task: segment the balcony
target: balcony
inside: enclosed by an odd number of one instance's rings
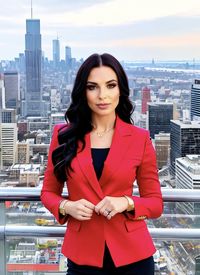
[[[65,230],[65,226],[60,226],[49,212],[42,207],[40,200],[40,188],[18,188],[0,188],[0,257],[1,261],[0,270],[0,274],[33,275],[44,275],[49,274],[53,275],[62,274],[66,274],[66,260],[60,251]],[[164,213],[160,219],[152,220],[148,220],[148,227],[157,248],[157,252],[154,256],[156,270],[155,274],[166,275],[170,274],[177,275],[198,275],[198,257],[200,254],[200,211],[196,214],[187,213],[186,209],[190,210],[195,208],[194,205],[198,206],[200,202],[200,190],[174,189],[162,189],[164,201]],[[181,204],[185,205],[181,209]]]

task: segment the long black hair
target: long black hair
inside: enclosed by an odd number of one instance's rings
[[[91,111],[87,103],[86,94],[86,86],[89,75],[92,69],[98,67],[103,66],[107,66],[114,70],[117,76],[120,93],[119,102],[118,106],[116,108],[116,114],[125,122],[132,124],[131,115],[133,111],[133,106],[129,98],[129,89],[127,77],[125,73],[123,68],[117,59],[109,54],[105,53],[101,55],[95,54],[88,57],[81,66],[78,70],[73,89],[71,95],[71,103],[68,109],[65,114],[65,119],[69,124],[65,127],[61,129],[58,135],[58,139],[60,146],[54,150],[52,155],[52,159],[54,166],[54,172],[58,180],[62,182],[66,180],[69,175],[69,170],[72,170],[71,165],[72,159],[76,156],[78,147],[79,140],[82,144],[82,151],[85,146],[84,138],[86,133],[90,132],[93,128],[91,124]]]

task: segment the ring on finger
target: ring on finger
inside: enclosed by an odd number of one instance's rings
[[[111,212],[111,210],[105,209],[106,212],[109,213]]]
[[[109,215],[111,211],[106,209],[105,208],[104,215],[107,216]]]

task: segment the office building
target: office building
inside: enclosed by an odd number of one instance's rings
[[[19,68],[20,72],[23,72],[24,74],[25,70],[25,57],[24,53],[19,53]]]
[[[5,108],[5,90],[3,78],[1,74],[0,75],[0,123],[2,123],[2,109]]]
[[[173,119],[173,103],[157,102],[153,103],[148,103],[148,107],[147,120],[148,129],[150,132],[150,137],[154,139],[155,134],[158,134],[159,132],[170,133],[170,120]]]
[[[162,133],[162,132],[158,134],[155,134],[155,146],[157,161],[157,165],[160,170],[163,166],[165,166],[169,164],[170,142],[170,134],[168,133]]]
[[[28,141],[24,141],[20,142],[18,140],[17,144],[16,159],[16,163],[21,164],[28,164],[30,160],[30,150]]]
[[[192,155],[186,155],[185,157],[177,158],[175,163],[176,165],[176,188],[181,189],[200,189],[200,155],[194,155],[196,154]],[[182,203],[177,203],[177,206],[183,213],[191,215],[199,214],[200,212],[200,203],[190,202],[180,202]]]
[[[57,68],[59,64],[60,60],[60,43],[58,39],[59,38],[55,39],[52,41],[53,45],[53,63],[55,68]]]
[[[177,120],[172,120],[171,122],[170,139],[170,165],[171,163],[170,169],[171,173],[175,176],[175,162],[176,158],[184,157],[188,154],[200,154],[200,122],[196,121],[185,121],[185,122]]]
[[[63,113],[59,113],[51,114],[50,119],[50,130],[52,131],[55,125],[61,123],[66,123],[64,111]]]
[[[2,109],[1,111],[0,109],[1,114],[0,119],[0,123],[16,123],[17,121],[16,113],[16,109]]]
[[[144,87],[141,92],[142,106],[141,114],[142,112],[142,114],[146,114],[148,109],[147,103],[151,101],[151,97],[150,90],[148,87]]]
[[[3,109],[5,109],[5,87],[3,77],[4,76],[0,74],[0,111]]]
[[[25,103],[22,107],[26,109],[22,111],[25,117],[30,116],[40,116],[42,112],[43,108],[42,104],[41,87],[41,58],[42,54],[41,45],[40,22],[40,20],[36,19],[27,19],[26,22],[25,48],[25,53],[26,75],[26,82]]]
[[[17,138],[17,124],[15,123],[0,123],[0,170],[6,169],[6,168],[15,163],[16,146]]]
[[[5,94],[5,102],[6,108],[18,109],[19,108],[20,96],[20,81],[18,72],[4,72],[4,76]]]
[[[49,119],[44,117],[28,117],[27,120],[27,125],[28,129],[27,130],[31,132],[33,131],[44,130],[44,131],[47,130],[47,131],[50,130]]]
[[[71,67],[71,61],[72,57],[71,52],[71,47],[67,46],[65,48],[65,61],[67,68],[68,71]]]
[[[192,84],[191,93],[191,120],[197,119],[200,120],[200,80],[195,79],[194,84]]]

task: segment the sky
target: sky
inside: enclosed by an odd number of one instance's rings
[[[112,54],[119,59],[127,61],[155,60],[200,60],[200,0],[89,0],[32,0],[33,4],[33,19],[40,19],[41,32],[42,38],[42,49],[48,58],[52,60],[52,40],[58,36],[60,43],[61,58],[64,58],[65,46],[70,46],[72,50],[72,56],[78,59],[85,58],[94,52],[101,53],[107,52]],[[25,44],[26,20],[31,18],[31,0],[0,0],[0,60],[7,59],[11,60],[19,54],[24,52]]]

